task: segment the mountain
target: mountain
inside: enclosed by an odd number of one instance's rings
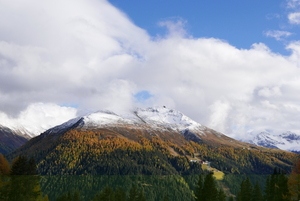
[[[22,153],[35,158],[40,173],[48,175],[71,175],[92,174],[96,175],[151,174],[161,175],[188,174],[201,174],[203,171],[199,162],[204,160],[208,161],[212,167],[227,173],[250,174],[271,174],[275,166],[289,171],[297,155],[289,152],[257,146],[235,140],[221,133],[201,125],[178,111],[164,107],[155,108],[137,109],[133,111],[119,114],[109,111],[100,111],[76,118],[48,130],[31,140],[8,156],[12,159]]]
[[[6,154],[12,151],[26,143],[30,138],[30,137],[19,130],[14,130],[7,127],[3,126],[0,125],[0,153],[2,154]]]
[[[280,134],[281,135],[274,135],[268,132],[262,132],[258,134],[251,139],[247,141],[247,142],[252,144],[271,148],[280,149],[293,152],[298,153],[300,152],[300,135],[288,131],[288,132]]]
[[[180,112],[175,110],[164,107],[160,107],[154,108],[150,107],[145,109],[139,108],[128,113],[119,114],[109,111],[100,111],[84,116],[69,120],[68,122],[52,128],[46,131],[41,135],[45,136],[52,134],[59,135],[71,129],[92,130],[104,128],[110,129],[114,129],[118,128],[118,130],[125,129],[134,129],[148,132],[148,135],[143,136],[149,138],[156,137],[165,138],[165,140],[176,141],[178,137],[181,138],[199,143],[203,143],[211,145],[217,144],[218,145],[227,145],[237,147],[250,147],[250,145],[241,142],[228,137],[221,133],[211,129],[196,122]],[[128,133],[126,137],[135,140],[136,134],[125,131]],[[163,132],[172,133],[171,135],[163,135],[165,136],[158,135]],[[183,144],[179,142],[175,142],[179,145]]]

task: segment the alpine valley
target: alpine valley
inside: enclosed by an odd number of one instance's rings
[[[128,193],[136,184],[138,188],[143,190],[148,200],[162,200],[165,194],[170,200],[194,200],[198,176],[211,172],[218,181],[220,188],[224,189],[227,195],[237,195],[241,181],[248,176],[253,183],[260,177],[258,185],[263,186],[267,175],[272,174],[275,168],[281,169],[287,173],[291,172],[295,161],[299,158],[298,154],[287,151],[259,146],[235,140],[223,134],[198,123],[178,111],[164,107],[142,109],[138,108],[133,111],[124,113],[116,113],[109,111],[100,111],[72,119],[62,124],[52,128],[31,139],[22,146],[6,155],[10,161],[22,154],[36,161],[38,173],[43,176],[41,182],[41,187],[44,193],[54,200],[67,191],[80,191],[84,200],[90,200],[98,192],[106,186],[112,186],[113,190],[122,187]],[[11,136],[17,137],[7,128],[5,133],[12,133]],[[81,175],[76,177],[70,175]]]

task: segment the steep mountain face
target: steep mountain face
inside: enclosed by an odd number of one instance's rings
[[[178,111],[163,107],[139,109],[128,113],[118,114],[108,111],[101,111],[73,119],[63,124],[50,129],[30,141],[9,155],[11,159],[21,154],[25,154],[36,159],[40,173],[45,174],[152,174],[158,175],[165,174],[199,174],[203,171],[199,163],[192,162],[189,160],[198,161],[205,160],[210,161],[211,166],[227,173],[267,174],[272,172],[274,167],[280,167],[289,171],[293,161],[297,155],[285,151],[270,149],[253,145],[235,140],[202,125],[194,121]]]
[[[23,134],[22,131],[15,130],[9,129],[11,128],[5,127],[0,125],[0,153],[5,154],[6,154],[16,149],[24,144],[29,140],[29,136]]]
[[[262,132],[255,136],[251,139],[246,142],[248,142],[252,144],[266,147],[280,149],[293,152],[298,153],[300,152],[300,135],[288,131],[288,132],[280,134],[281,135],[272,135],[271,133],[267,132]]]

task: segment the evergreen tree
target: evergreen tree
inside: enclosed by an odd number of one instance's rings
[[[169,199],[167,195],[164,195],[163,201],[169,201]]]
[[[237,199],[235,200],[240,201],[251,201],[252,197],[252,185],[248,177],[247,176],[246,180],[242,181],[239,193],[238,192]]]
[[[73,197],[73,199],[71,200],[76,201],[80,201],[80,195],[79,191],[75,191]]]
[[[275,169],[274,168],[274,173],[270,176],[268,178],[266,182],[265,189],[265,197],[266,201],[289,201],[291,197],[288,187],[288,179],[283,171]]]
[[[117,189],[115,192],[115,200],[118,201],[126,201],[126,192],[122,189]]]
[[[146,199],[144,195],[144,191],[141,189],[138,195],[137,201],[146,201]]]
[[[207,174],[204,181],[202,193],[203,201],[218,201],[218,191],[216,186],[215,181],[213,177],[213,173],[212,172],[208,174]]]
[[[272,177],[268,177],[266,180],[265,191],[265,200],[268,201],[272,201],[273,197],[275,183],[273,179],[270,178]]]
[[[60,196],[55,200],[58,201],[69,201],[70,199],[68,196],[68,194],[64,194]]]
[[[28,171],[29,167],[28,169],[28,160],[26,156],[19,156],[15,159],[14,159],[10,173],[10,175],[26,175]]]
[[[11,174],[9,184],[9,189],[8,196],[10,201],[34,201],[40,198],[41,198],[41,193],[39,181],[40,177],[34,174],[36,174],[36,165],[34,161],[35,160],[30,160],[25,156],[18,156],[13,162],[12,167],[10,173]]]
[[[226,195],[223,189],[221,188],[220,187],[218,194],[218,201],[226,201]]]
[[[291,197],[288,186],[288,180],[287,176],[283,173],[282,173],[278,175],[278,179],[276,189],[277,187],[277,197],[279,198],[278,201],[289,201]]]
[[[130,189],[129,194],[128,201],[138,201],[138,196],[139,196],[137,188],[137,186],[135,185]]]
[[[44,201],[49,201],[48,195],[44,196],[45,197],[41,200]]]
[[[233,195],[232,197],[231,195],[228,199],[228,201],[234,201]]]
[[[30,158],[27,164],[27,170],[26,175],[37,175],[37,168],[36,163],[34,159],[35,158]]]
[[[106,186],[100,193],[101,194],[96,195],[94,199],[92,200],[95,201],[113,201],[115,200],[114,195],[113,189],[110,187]]]
[[[252,201],[264,201],[264,198],[260,187],[257,181],[253,189],[253,194]]]
[[[34,159],[32,158],[31,158],[28,160],[27,156],[21,156],[23,155],[19,156],[15,159],[14,160],[12,164],[12,169],[11,167],[10,175],[37,175],[37,167]]]
[[[199,177],[197,185],[195,189],[195,201],[201,201],[202,199],[203,182],[203,180],[202,175],[199,175]]]

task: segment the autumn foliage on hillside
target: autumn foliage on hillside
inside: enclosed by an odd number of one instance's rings
[[[61,135],[52,134],[39,136],[31,140],[24,146],[11,154],[10,157],[15,157],[21,154],[25,154],[36,159],[40,174],[57,175],[137,175],[141,174],[145,175],[186,174],[198,174],[203,172],[200,164],[190,162],[190,159],[202,160],[206,160],[210,162],[211,166],[226,173],[243,174],[272,174],[273,169],[277,167],[290,172],[293,162],[297,155],[289,152],[279,151],[262,150],[254,148],[241,148],[222,145],[208,145],[186,140],[183,136],[177,134],[175,139],[174,133],[166,131],[158,135],[154,135],[144,130],[134,129],[103,128],[101,129],[72,129]]]

